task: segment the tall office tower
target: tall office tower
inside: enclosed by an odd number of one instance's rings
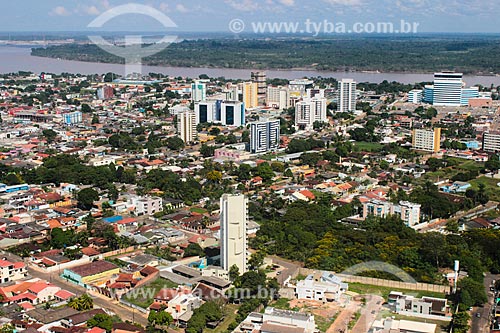
[[[267,88],[266,101],[267,106],[277,109],[281,110],[286,109],[290,107],[290,90],[286,87],[279,86],[279,87],[270,86]]]
[[[316,96],[313,98],[307,98],[301,101],[296,103],[295,122],[296,127],[304,128],[305,130],[309,130],[313,129],[314,123],[318,121],[319,122],[328,122],[327,113],[327,99],[323,97]]]
[[[463,73],[443,72],[441,73],[434,73],[434,86],[433,101],[433,105],[440,106],[460,106],[462,101],[462,88],[464,84],[463,79]]]
[[[266,96],[267,84],[267,77],[265,72],[252,72],[251,75],[251,81],[257,83],[258,89],[258,96],[263,98]]]
[[[267,119],[256,122],[250,123],[250,153],[263,153],[274,150],[278,149],[280,144],[280,119]]]
[[[235,126],[237,127],[244,126],[246,121],[245,114],[245,106],[243,102],[236,101],[209,100],[195,103],[195,110],[196,124],[205,123],[214,123],[226,126]]]
[[[246,82],[242,84],[243,97],[243,101],[245,105],[245,107],[250,109],[258,107],[259,103],[258,102],[258,84],[254,82]]]
[[[220,109],[221,101],[211,100],[206,101],[195,102],[195,108],[196,124],[205,123],[211,123],[220,122]]]
[[[231,101],[239,101],[239,90],[238,85],[234,85],[230,83],[226,87],[226,100]]]
[[[338,112],[351,112],[356,110],[356,82],[352,79],[343,79],[339,81],[338,92]]]
[[[206,96],[207,90],[206,84],[200,81],[196,80],[195,82],[191,84],[191,100],[195,102],[203,101],[206,100]]]
[[[192,142],[196,141],[197,132],[196,127],[197,126],[196,121],[196,116],[195,112],[191,111],[185,111],[187,112],[182,112],[177,115],[177,131],[181,139],[186,143]]]
[[[221,101],[220,118],[220,123],[225,126],[233,126],[237,127],[244,126],[246,122],[245,113],[245,104],[241,102],[235,101]]]
[[[248,201],[244,195],[234,195],[224,194],[220,200],[220,237],[221,267],[228,272],[233,265],[238,267],[240,274],[247,272],[247,239]]]
[[[412,142],[412,146],[414,149],[419,150],[438,153],[440,149],[441,137],[441,128],[435,128],[434,130],[418,129],[413,129]]]
[[[434,100],[434,86],[432,85],[425,85],[424,89],[423,98],[423,102],[424,102],[432,104]]]

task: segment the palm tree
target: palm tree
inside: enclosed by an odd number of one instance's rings
[[[87,294],[82,294],[84,295],[80,296],[80,303],[79,301],[82,310],[89,310],[93,308],[93,299]]]

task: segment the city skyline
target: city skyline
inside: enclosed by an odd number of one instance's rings
[[[178,26],[177,30],[183,32],[229,32],[228,23],[234,19],[240,19],[246,22],[304,22],[308,20],[319,22],[326,20],[336,23],[352,24],[356,22],[390,22],[397,23],[401,20],[419,22],[419,32],[478,33],[500,33],[500,29],[495,23],[500,10],[493,1],[473,1],[455,0],[450,2],[422,0],[403,1],[395,0],[383,0],[383,4],[373,0],[322,0],[308,4],[295,0],[220,0],[212,2],[209,6],[198,0],[187,2],[159,0],[152,0],[145,3],[169,16]],[[4,15],[4,32],[27,31],[86,31],[89,23],[96,17],[111,8],[129,3],[123,0],[89,0],[84,5],[74,0],[63,1],[57,0],[49,0],[44,2],[26,1],[22,5],[11,3],[4,4],[4,11],[10,15]],[[161,31],[162,26],[150,18],[143,15],[127,15],[113,20],[105,27],[111,31]]]

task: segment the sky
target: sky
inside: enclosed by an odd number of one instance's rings
[[[229,32],[228,24],[235,19],[241,19],[246,25],[246,32],[251,32],[251,22],[304,22],[308,19],[313,22],[322,22],[326,20],[335,23],[342,23],[348,26],[356,22],[391,22],[399,24],[401,20],[419,23],[418,32],[484,33],[500,33],[500,7],[495,0],[316,0],[312,1],[294,0],[148,0],[135,2],[145,5],[151,6],[172,20],[178,26],[168,31],[219,32]],[[114,7],[130,3],[132,0],[33,0],[11,1],[3,0],[0,31],[86,31],[90,22]],[[107,21],[100,30],[117,31],[166,31],[162,24],[158,23],[154,18],[138,14],[125,14]]]

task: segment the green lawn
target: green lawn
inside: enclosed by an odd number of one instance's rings
[[[204,214],[207,213],[207,210],[204,209],[199,207],[193,207],[189,209],[191,210],[189,211],[200,214]]]
[[[124,300],[143,308],[146,309],[153,303],[154,297],[161,289],[166,288],[174,288],[178,286],[178,285],[171,281],[163,278],[159,278],[149,284],[135,289],[123,296]]]
[[[286,310],[290,310],[290,304],[289,306],[290,299],[286,298],[280,298],[271,304],[269,305],[271,306],[278,309]]]
[[[368,285],[357,283],[349,283],[349,291],[363,295],[367,295],[371,294],[378,295],[382,296],[386,301],[391,291],[397,291],[402,292],[406,294],[412,295],[419,298],[424,296],[440,298],[444,298],[446,296],[442,293],[419,291],[407,290],[394,288],[378,286]]]
[[[338,312],[335,316],[327,318],[321,316],[315,315],[314,314],[315,322],[317,327],[320,332],[326,332],[334,322],[338,315]]]
[[[485,190],[491,200],[496,201],[500,201],[500,189],[497,185],[500,181],[500,180],[496,179],[488,178],[483,176],[471,181],[470,182],[472,186],[473,189],[478,190],[481,183],[485,185]]]
[[[355,142],[354,145],[354,150],[356,151],[375,152],[380,152],[383,148],[385,146],[379,143],[367,142]]]
[[[214,329],[203,328],[203,332],[217,333],[221,333],[229,331],[228,330],[229,325],[234,321],[235,321],[237,314],[238,306],[233,304],[227,304],[225,307],[225,315],[224,320]]]

